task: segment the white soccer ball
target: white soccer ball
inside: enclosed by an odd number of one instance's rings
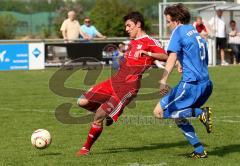
[[[39,129],[35,131],[32,134],[31,138],[31,142],[33,146],[39,149],[44,149],[48,147],[51,143],[51,136],[49,132],[47,130],[43,129]]]

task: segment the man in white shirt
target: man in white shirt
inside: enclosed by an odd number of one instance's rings
[[[69,11],[68,14],[68,19],[65,19],[61,26],[60,31],[61,29],[63,37],[66,43],[67,42],[74,42],[72,41],[77,40],[79,39],[79,35],[83,36],[84,39],[89,39],[88,35],[84,33],[81,29],[79,22],[75,19],[76,17],[76,13],[73,11]]]
[[[221,65],[228,65],[228,64],[225,60],[225,53],[224,49],[225,49],[227,45],[226,30],[226,25],[223,19],[222,18],[223,11],[220,9],[216,11],[216,16],[214,17],[208,22],[211,27],[211,29],[216,37],[216,48],[219,49],[220,49],[221,61]]]

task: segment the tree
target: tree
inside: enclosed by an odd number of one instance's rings
[[[122,3],[117,0],[97,0],[95,5],[91,11],[90,14],[91,19],[99,31],[105,35],[110,36],[125,36],[124,30],[124,26],[123,17],[125,15],[129,12],[132,11],[132,8],[131,8],[125,4]]]
[[[0,23],[1,21],[0,28],[0,39],[13,39],[15,37],[16,29],[18,22],[17,20],[13,15],[9,14],[4,14],[6,15],[1,15],[0,18]]]

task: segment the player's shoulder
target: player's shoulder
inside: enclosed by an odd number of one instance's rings
[[[146,40],[148,41],[149,46],[155,46],[162,47],[161,42],[157,39],[153,38],[149,36],[148,36]]]
[[[157,42],[157,44],[160,43],[159,40],[153,38],[147,35],[143,36],[142,38],[138,38],[138,40],[140,40],[146,43],[156,44]]]

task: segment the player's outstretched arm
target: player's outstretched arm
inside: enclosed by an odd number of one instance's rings
[[[138,58],[139,57],[143,55],[150,56],[154,58],[155,59],[162,61],[167,61],[168,57],[168,55],[164,53],[156,53],[148,52],[144,50],[138,50],[137,52],[136,50],[134,57]]]
[[[168,55],[164,53],[156,53],[148,52],[147,55],[152,57],[160,61],[162,61],[166,62],[168,58]]]
[[[162,76],[161,80],[159,82],[163,84],[166,84],[167,81],[169,76],[173,69],[175,65],[177,58],[177,57],[176,53],[170,53],[165,66],[165,69]]]
[[[177,59],[177,57],[176,53],[170,53],[167,61],[166,64],[161,80],[159,81],[160,85],[160,93],[161,95],[165,95],[170,89],[168,85],[167,86],[167,82],[168,78],[174,67]]]

